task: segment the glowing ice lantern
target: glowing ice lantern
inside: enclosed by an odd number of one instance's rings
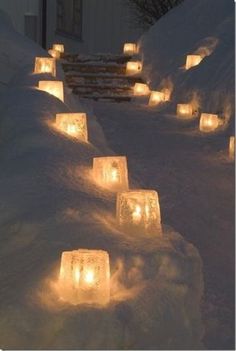
[[[39,81],[38,86],[39,89],[53,95],[59,99],[64,102],[64,95],[63,82],[61,81]]]
[[[52,76],[56,76],[56,65],[55,60],[54,58],[42,57],[37,57],[36,56],[35,61],[34,73],[39,74],[44,73],[48,73],[54,75]]]
[[[134,95],[137,96],[141,96],[148,95],[150,94],[150,90],[147,84],[141,83],[135,83],[134,88]]]
[[[63,252],[61,258],[61,262],[59,280],[60,296],[63,300],[73,304],[93,304],[106,305],[110,299],[110,271],[109,256],[107,252],[102,250],[98,250],[78,249],[80,250],[67,251]]]
[[[229,140],[229,155],[230,159],[234,160],[235,156],[235,137],[233,136],[231,136]]]
[[[185,66],[186,70],[190,69],[190,68],[195,66],[199,64],[202,60],[203,58],[199,55],[187,55],[186,62]]]
[[[134,43],[125,43],[124,45],[123,52],[124,54],[129,55],[133,55],[137,53],[137,45]]]
[[[123,192],[117,194],[117,218],[119,225],[123,228],[128,231],[140,232],[150,234],[160,233],[161,227],[161,221],[160,208],[158,196],[157,192],[152,190],[133,190],[129,191]]]
[[[165,96],[164,92],[155,91],[151,91],[151,94],[149,100],[149,106],[154,106],[159,104],[160,103],[165,101]]]
[[[120,191],[129,189],[128,181],[127,160],[125,156],[110,156],[108,157],[97,157],[93,158],[93,175],[94,179],[99,185],[108,189],[112,191]]]
[[[62,44],[53,44],[53,48],[52,49],[57,51],[61,53],[64,53],[64,45]]]
[[[56,114],[56,126],[62,131],[68,134],[73,137],[77,138],[85,142],[89,142],[88,141],[87,120],[86,113],[60,113]]]
[[[56,59],[60,59],[60,52],[56,50],[53,49],[49,49],[48,52],[48,54],[52,56],[52,57]]]
[[[219,127],[219,120],[218,115],[214,114],[202,113],[200,119],[199,128],[201,132],[207,132],[205,133],[212,132]]]
[[[179,118],[188,119],[193,117],[193,112],[192,105],[190,104],[177,104],[177,115]]]
[[[129,61],[128,63],[127,61],[126,68],[126,73],[129,74],[136,74],[142,71],[142,62],[140,61]]]

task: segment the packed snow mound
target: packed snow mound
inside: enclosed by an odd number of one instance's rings
[[[47,52],[34,42],[26,37],[17,32],[14,28],[8,15],[1,10],[0,11],[0,72],[1,82],[7,84],[17,71],[24,66],[33,62],[35,56],[49,56]],[[0,88],[4,88],[1,84]]]
[[[234,1],[210,0],[186,0],[161,18],[140,40],[140,48],[144,61],[144,73],[154,91],[165,87],[173,89],[171,99],[173,103],[172,112],[175,111],[176,103],[187,103],[194,100],[196,106],[204,112],[219,113],[228,121],[234,114]],[[188,70],[185,70],[186,54],[198,54],[204,57],[200,64]]]

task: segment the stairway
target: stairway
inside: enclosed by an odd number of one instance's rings
[[[132,97],[133,87],[136,82],[144,82],[144,81],[140,74],[131,76],[126,76],[126,63],[132,59],[132,56],[122,55],[102,54],[90,55],[64,54],[61,61],[63,69],[65,73],[66,81],[67,85],[72,89],[74,94],[76,94],[80,97],[97,100],[101,99],[109,101],[119,102],[124,101],[130,101]]]

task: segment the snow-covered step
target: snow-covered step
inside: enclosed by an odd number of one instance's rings
[[[109,92],[102,92],[104,93],[99,92],[85,93],[77,91],[73,91],[73,93],[77,95],[81,98],[91,99],[97,101],[95,100],[100,100],[117,102],[121,102],[130,101],[132,97],[132,95],[130,94],[120,94]]]
[[[97,74],[91,73],[82,73],[74,71],[69,71],[66,75],[67,82],[70,83],[70,82],[74,83],[79,82],[77,83],[86,82],[98,82],[105,81],[103,82],[117,81],[121,83],[122,84],[134,84],[137,82],[143,83],[145,82],[143,78],[139,75],[132,76],[122,75],[124,74],[117,75],[119,74],[105,73],[101,73]]]
[[[124,75],[126,71],[126,66],[125,64],[111,63],[98,62],[88,63],[69,63],[63,62],[62,64],[63,70],[64,68],[65,73],[69,71],[73,71],[85,73],[113,73],[120,74]]]
[[[131,56],[120,54],[117,55],[113,54],[93,54],[89,55],[75,54],[64,54],[62,57],[62,59],[67,61],[68,62],[76,63],[97,62],[106,62],[104,63],[110,62],[114,62],[122,64],[125,63],[131,59]]]

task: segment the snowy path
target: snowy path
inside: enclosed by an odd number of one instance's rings
[[[205,320],[206,336],[204,341],[207,347],[213,349],[224,349],[233,347],[234,321],[234,165],[228,161],[223,150],[227,150],[228,140],[226,136],[218,136],[202,137],[194,130],[198,121],[190,122],[177,121],[174,116],[162,116],[153,110],[149,110],[143,105],[124,103],[114,104],[99,102],[95,102],[93,106],[99,122],[102,126],[109,145],[117,154],[128,156],[129,176],[143,187],[157,189],[159,193],[162,213],[162,221],[172,226],[197,247],[203,260],[205,287],[205,300],[203,304],[203,315]]]

